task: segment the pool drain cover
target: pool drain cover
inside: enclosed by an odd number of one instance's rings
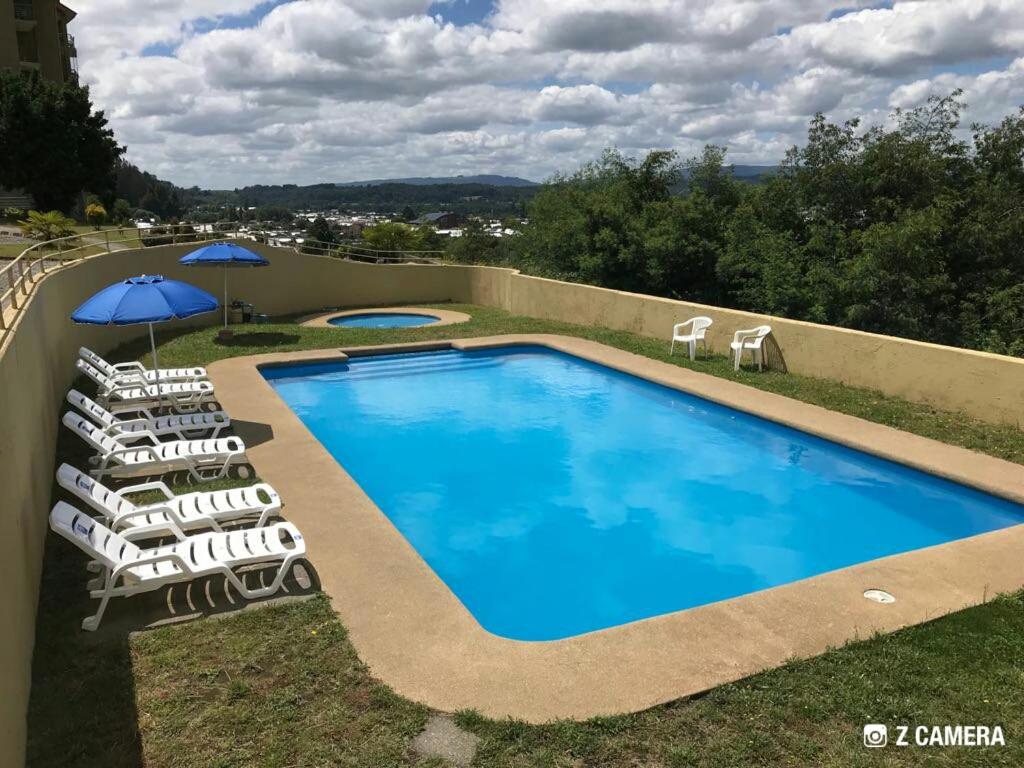
[[[889,604],[893,603],[897,600],[892,594],[880,589],[868,589],[862,594],[865,598],[874,602],[882,604]]]

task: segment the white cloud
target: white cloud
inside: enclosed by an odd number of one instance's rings
[[[728,145],[734,162],[773,162],[805,134],[808,118],[819,109],[837,121],[859,115],[881,120],[891,107],[910,107],[934,94],[964,87],[972,119],[995,121],[1024,101],[1024,59],[1009,60],[1024,48],[1024,3],[1019,0],[898,0],[891,8],[847,0],[501,0],[482,23],[458,26],[445,20],[446,7],[423,0],[290,0],[271,7],[259,0],[90,0],[74,23],[82,74],[136,163],[177,183],[232,187],[249,183],[311,182],[400,175],[502,172],[540,178],[594,157],[611,144],[633,153],[666,146],[692,155],[706,142]]]

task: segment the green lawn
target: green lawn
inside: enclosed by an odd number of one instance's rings
[[[50,535],[44,567],[29,719],[29,766],[272,767],[417,765],[407,746],[429,716],[428,709],[399,697],[368,674],[325,598],[129,635],[115,625],[92,635],[80,631],[77,624],[89,611],[82,558],[72,547]],[[483,738],[475,765],[514,768],[533,766],[640,768],[691,766],[1016,766],[1024,764],[1024,600],[1019,594],[891,635],[874,638],[639,714],[536,726],[458,713],[457,721]],[[514,332],[575,334],[665,361],[667,343],[629,334],[515,317],[494,309],[447,305],[475,316],[469,325],[404,330],[306,329],[286,322],[241,328],[230,347],[216,343],[212,329],[159,336],[162,365],[207,364],[220,357],[275,351]],[[997,427],[866,391],[790,374],[733,372],[724,357],[695,362],[673,357],[676,363],[1024,463],[1024,433],[1011,427]],[[1002,725],[1009,745],[1003,749],[863,748],[860,728],[867,722]],[[61,434],[57,459],[83,463],[82,448]],[[127,346],[118,357],[144,357],[145,344]]]

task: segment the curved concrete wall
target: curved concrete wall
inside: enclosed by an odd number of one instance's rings
[[[1024,423],[1024,360],[956,349],[722,309],[519,275],[514,270],[467,266],[399,265],[382,266],[348,262],[246,243],[271,259],[271,267],[230,271],[230,298],[242,297],[256,305],[258,311],[274,315],[310,312],[326,307],[457,301],[499,307],[516,314],[610,327],[666,339],[672,324],[699,312],[715,319],[710,345],[722,352],[735,329],[771,321],[788,369],[804,374],[836,379],[998,422]],[[49,274],[37,287],[0,347],[0,485],[4,492],[0,508],[7,546],[0,561],[0,677],[6,685],[0,700],[0,766],[23,764],[36,604],[52,482],[55,441],[64,394],[74,379],[76,350],[84,343],[102,353],[144,332],[144,327],[106,328],[76,326],[67,318],[75,306],[98,289],[130,274],[157,273],[186,280],[221,296],[223,275],[219,269],[185,269],[176,261],[195,244],[119,252],[93,257]],[[217,313],[195,319],[197,323],[218,323]]]

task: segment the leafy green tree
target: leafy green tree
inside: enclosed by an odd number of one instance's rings
[[[400,251],[413,250],[417,248],[417,238],[416,231],[405,223],[397,222],[383,222],[376,225],[364,228],[362,232],[362,238],[374,248],[381,251]]]
[[[119,226],[124,226],[128,224],[131,218],[131,206],[124,198],[117,198],[114,203],[111,216],[113,222]]]
[[[105,199],[113,197],[116,162],[124,150],[116,143],[102,111],[93,111],[87,88],[71,83],[60,85],[44,80],[35,73],[25,76],[17,71],[0,71],[0,167],[0,186],[26,189],[41,208],[69,211],[83,190],[90,190]]]
[[[446,249],[448,258],[458,263],[477,264],[497,264],[502,262],[505,252],[501,247],[502,240],[492,236],[485,231],[480,221],[474,218],[468,220],[461,228],[463,235],[459,237],[449,238]]]
[[[265,205],[257,208],[256,213],[256,219],[259,221],[268,221],[287,225],[291,224],[294,219],[292,212],[288,208],[277,205]]]
[[[303,243],[303,251],[317,253],[324,253],[329,249],[331,245],[338,242],[337,235],[331,227],[328,221],[322,216],[317,216],[308,226],[306,232],[306,242]]]
[[[738,183],[726,164],[724,148],[710,146],[680,167],[671,153],[655,152],[638,162],[612,150],[570,175],[558,175],[539,189],[529,205],[529,222],[510,250],[509,261],[525,271],[623,289],[696,300],[871,331],[1024,356],[1024,112],[1024,107],[994,126],[974,126],[969,142],[961,132],[962,94],[957,91],[911,110],[897,110],[888,124],[862,127],[857,119],[834,125],[820,114],[811,119],[805,144],[791,149],[778,170],[755,185]]]

